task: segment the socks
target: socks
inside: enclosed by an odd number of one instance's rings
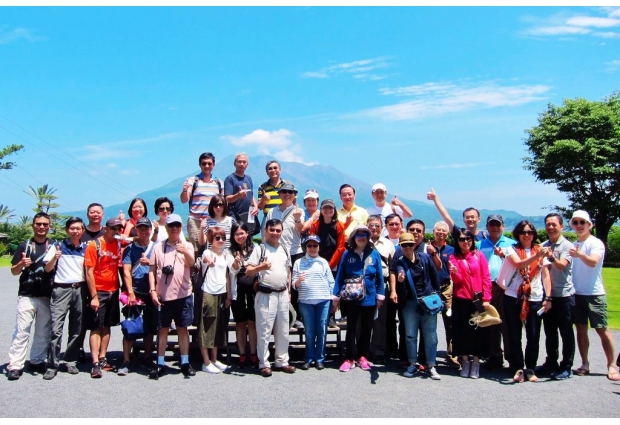
[[[182,355],[180,356],[181,360],[181,364],[184,364],[189,363],[189,355]]]
[[[158,364],[163,366],[164,364],[165,366],[165,356],[158,356]]]

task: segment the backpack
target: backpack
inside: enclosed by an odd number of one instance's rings
[[[188,209],[191,209],[191,202],[193,195],[194,192],[197,187],[198,183],[200,179],[199,175],[196,175],[189,195],[188,202]],[[217,182],[219,195],[220,194],[224,194],[223,193],[222,183],[220,179],[214,176],[211,176],[212,180],[213,179]]]

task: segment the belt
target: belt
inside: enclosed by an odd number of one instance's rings
[[[74,283],[54,283],[54,287],[67,288],[80,288],[84,282],[78,282]]]
[[[273,293],[279,293],[284,291],[288,289],[287,288],[286,285],[284,288],[276,290],[266,286],[258,284],[258,291],[262,293],[268,293],[266,294]]]

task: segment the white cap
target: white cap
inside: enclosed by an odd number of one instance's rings
[[[384,184],[380,183],[377,183],[372,186],[372,192],[374,192],[378,190],[383,190],[381,191],[387,192],[386,186]]]

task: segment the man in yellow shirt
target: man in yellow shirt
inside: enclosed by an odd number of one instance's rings
[[[340,192],[340,197],[343,203],[343,207],[338,210],[338,220],[342,223],[345,230],[345,240],[348,240],[351,232],[357,225],[366,225],[368,214],[366,210],[355,205],[355,189],[349,184],[344,184],[340,187],[339,194]]]

